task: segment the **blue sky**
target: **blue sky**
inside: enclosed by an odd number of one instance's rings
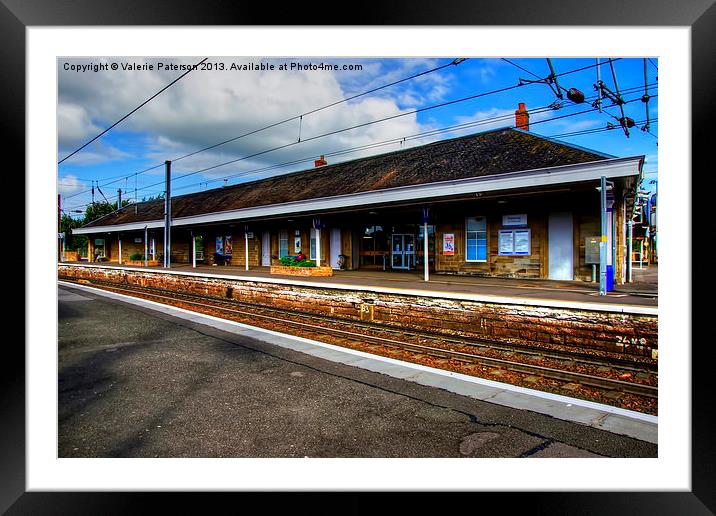
[[[559,101],[548,85],[539,82],[420,113],[411,112],[445,102],[516,85],[522,79],[549,76],[547,59],[507,57],[511,63],[499,58],[474,58],[337,105],[173,163],[173,177],[195,172],[173,182],[174,196],[215,187],[230,184],[308,168],[319,154],[326,154],[329,164],[514,124],[514,111],[522,101],[529,110],[545,108],[531,115],[530,131],[616,156],[646,155],[645,171],[649,179],[656,179],[658,123],[657,58],[646,60],[651,124],[648,132],[641,130],[646,119],[645,104],[640,100],[644,92],[644,59],[623,58],[613,63],[618,83],[626,101],[625,114],[637,122],[628,139],[620,128],[605,130],[622,114],[605,98],[603,114],[597,111],[571,116],[564,116],[592,109],[597,75],[595,67],[558,77],[560,87],[580,89],[589,100],[579,106],[566,99]],[[163,192],[163,166],[147,172],[143,170],[214,144],[410,76],[452,62],[454,58],[377,59],[336,58],[286,59],[211,57],[208,62],[223,65],[224,70],[195,70],[105,135],[58,166],[58,191],[62,194],[64,211],[80,210],[93,199],[88,191],[95,180],[108,200],[115,201],[119,187],[125,199],[141,198]],[[58,60],[58,162],[184,72],[157,70],[159,62],[180,64],[197,63],[201,58],[98,58]],[[278,70],[280,64],[303,63],[361,66],[359,70]],[[551,60],[557,75],[595,64],[595,58],[574,59],[556,58]],[[65,69],[69,65],[118,63],[119,69],[81,72]],[[230,71],[231,64],[274,64],[274,71]],[[396,118],[309,141],[304,139],[387,117]],[[608,88],[615,90],[611,70],[602,57],[601,75]],[[124,71],[122,63],[153,64],[154,70]],[[290,147],[247,159],[242,158],[290,143]],[[240,160],[202,173],[197,171],[232,160]],[[393,143],[366,149],[350,149],[388,141]],[[589,134],[568,135],[573,132],[605,129]],[[469,127],[449,129],[459,124],[473,124]],[[298,160],[305,160],[288,166],[276,166]],[[104,200],[97,189],[94,200]],[[399,140],[432,131],[432,134]],[[350,151],[331,157],[331,152]]]

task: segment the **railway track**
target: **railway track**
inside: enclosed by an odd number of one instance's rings
[[[411,356],[420,356],[448,362],[448,366],[456,363],[492,371],[504,371],[520,380],[538,378],[550,382],[577,386],[589,390],[598,390],[611,395],[606,397],[612,402],[619,399],[619,393],[655,401],[658,393],[656,367],[652,364],[600,357],[582,353],[547,351],[541,348],[524,346],[514,348],[473,339],[386,327],[380,324],[348,320],[328,315],[319,315],[248,303],[238,300],[136,285],[97,280],[90,281],[73,278],[60,278],[66,281],[87,283],[99,288],[153,300],[168,305],[188,307],[193,310],[230,318],[246,323],[339,345],[381,354],[398,355],[403,359],[411,360]],[[624,381],[625,376],[639,381]]]

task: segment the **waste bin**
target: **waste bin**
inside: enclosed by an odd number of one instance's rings
[[[606,288],[607,292],[610,292],[614,290],[614,274],[613,265],[607,265],[606,268]]]

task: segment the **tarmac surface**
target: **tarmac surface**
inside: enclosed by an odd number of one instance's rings
[[[293,350],[146,307],[131,304],[89,291],[62,285],[58,290],[58,457],[535,457],[657,457],[657,444],[523,409],[508,407]]]

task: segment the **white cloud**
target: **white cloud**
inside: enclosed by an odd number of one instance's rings
[[[102,130],[92,122],[86,110],[82,106],[68,102],[58,104],[57,111],[58,138],[60,146],[76,146],[88,140]]]
[[[87,184],[78,180],[77,176],[71,175],[66,175],[58,178],[58,192],[64,197],[75,193],[83,190],[87,188]]]
[[[346,96],[336,73],[323,71],[214,72],[195,70],[135,113],[113,131],[134,131],[142,134],[146,157],[159,163],[336,101]],[[99,131],[97,124],[114,122],[176,77],[180,72],[123,71],[82,74],[61,71],[58,113],[63,122],[58,124],[61,149]],[[412,114],[395,119],[295,145],[285,152],[280,151],[255,158],[254,163],[275,163],[278,156],[285,156],[286,160],[311,154],[320,155],[335,150],[417,133],[424,129]],[[321,134],[410,111],[391,98],[367,96],[304,117],[300,124],[302,141]],[[177,162],[176,173],[195,170],[297,141],[299,134],[299,119],[281,125]],[[430,96],[443,95],[444,79],[430,79]],[[376,84],[390,82],[394,75],[406,76],[405,70],[400,68],[387,75],[373,77]],[[213,175],[239,168],[237,164],[216,169]],[[212,61],[239,62],[235,59],[211,58]],[[176,63],[189,63],[195,60],[175,59]],[[380,68],[373,66],[372,73],[379,74]],[[258,62],[258,59],[245,59],[241,62]],[[157,60],[141,60],[135,61],[151,63]],[[81,158],[83,151],[70,159]],[[416,96],[412,103],[422,100]]]

